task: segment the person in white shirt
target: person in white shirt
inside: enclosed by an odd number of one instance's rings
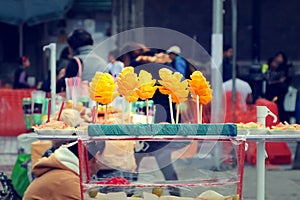
[[[240,103],[246,107],[246,104],[252,104],[253,102],[252,90],[250,86],[247,82],[242,80],[238,78],[236,78],[236,90],[240,95],[243,102]],[[232,91],[232,87],[233,83],[232,79],[229,80],[223,83],[223,87],[225,92]]]
[[[107,68],[108,72],[115,78],[117,77],[124,67],[124,63],[120,61],[119,62],[116,58],[117,54],[116,56],[116,51],[111,51],[108,56],[109,64],[108,62]]]

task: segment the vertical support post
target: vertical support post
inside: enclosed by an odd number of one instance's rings
[[[260,59],[260,27],[261,9],[261,1],[259,0],[253,0],[252,9],[252,27],[253,25],[252,34],[252,55],[253,63],[255,64],[259,63]]]
[[[111,22],[112,26],[111,24],[111,31],[112,35],[113,35],[117,34],[118,30],[117,32],[117,20],[118,16],[117,18],[118,9],[116,3],[117,5],[117,1],[116,0],[112,0],[112,5],[111,20],[112,18]]]
[[[223,45],[223,0],[213,0],[213,9],[212,40],[211,49],[212,55],[211,70],[212,78],[211,76],[212,84],[212,88],[214,92],[214,97],[212,101],[211,123],[219,123],[224,121],[224,115],[222,103],[222,80],[221,73],[222,75]],[[220,166],[222,144],[216,143],[214,155],[214,160],[216,169],[219,170]]]
[[[214,92],[214,97],[212,100],[212,107],[211,122],[213,123],[222,122],[222,118],[221,114],[223,113],[222,106],[222,101],[220,101],[222,98],[222,80],[221,76],[222,72],[223,46],[223,0],[214,0],[213,3],[213,28],[211,49],[212,55],[212,62],[211,66],[212,72],[212,88]]]
[[[265,144],[265,140],[261,140],[256,143],[257,149],[256,156],[257,166],[256,164],[257,172],[257,200],[264,200],[265,198],[265,161],[266,155]],[[264,128],[266,125],[266,117],[268,115],[263,113],[265,112],[261,112],[265,109],[264,108],[263,106],[257,106],[257,121],[262,124],[263,124]]]
[[[232,12],[232,46],[233,50],[232,65],[232,102],[233,120],[235,122],[237,122],[236,119],[236,79],[237,70],[236,66],[237,55],[236,57],[237,49],[236,51],[237,47],[237,1],[235,0],[231,0]]]
[[[265,198],[265,141],[260,141],[258,142],[257,143],[257,180],[257,200],[264,200]]]
[[[23,26],[25,25],[22,24],[20,25],[19,26],[19,57],[23,56]]]

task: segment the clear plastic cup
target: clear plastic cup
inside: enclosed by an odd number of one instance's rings
[[[42,114],[43,110],[44,103],[46,95],[47,94],[43,91],[37,90],[36,91],[32,91],[31,95],[32,103],[32,108],[33,114]]]

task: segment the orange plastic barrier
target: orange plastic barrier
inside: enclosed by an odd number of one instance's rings
[[[20,89],[16,90],[12,89],[0,89],[0,136],[18,136],[19,134],[27,132],[27,131],[24,120],[23,113],[22,103],[22,99],[26,97],[31,97],[31,93],[33,91],[30,89]]]
[[[241,98],[241,94],[238,92],[236,92],[235,111],[235,117],[234,115],[232,105],[232,93],[231,91],[227,91],[223,96],[223,100],[225,103],[225,114],[226,112],[225,118],[225,122],[238,123],[242,122],[244,123],[253,122],[257,121],[256,116],[256,111],[255,106],[247,105],[246,104]]]

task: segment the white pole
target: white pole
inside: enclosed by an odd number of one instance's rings
[[[48,49],[50,50],[50,62],[49,60],[51,75],[51,94],[51,112],[52,114],[55,110],[56,92],[56,43],[50,43],[50,44],[43,47],[43,49],[44,51]]]
[[[257,191],[257,200],[264,200],[265,198],[265,163],[266,155],[265,144],[265,140],[261,140],[263,141],[258,141],[256,144],[257,149],[256,156],[257,166],[256,164],[257,174],[257,183],[256,187]],[[266,118],[268,114],[267,108],[264,106],[258,106],[256,107],[257,111],[257,122],[261,123],[265,128],[266,122]]]
[[[211,122],[214,123],[218,123],[223,122],[224,116],[223,108],[222,103],[222,80],[221,76],[222,74],[223,44],[223,0],[214,0],[213,3],[213,25],[212,42],[211,46],[212,58],[212,66],[211,64],[212,76],[212,88],[214,92],[213,94],[214,98],[212,99],[212,103]]]
[[[222,71],[223,49],[223,0],[213,0],[213,20],[212,43],[211,47],[212,57],[211,70],[212,78],[211,76],[213,93],[214,98],[212,99],[211,116],[211,123],[219,123],[223,122],[224,116],[223,108],[222,103],[222,79],[220,75],[222,75]],[[214,161],[216,169],[220,170],[220,162],[222,154],[222,144],[216,143],[214,150]]]
[[[256,151],[257,160],[257,167],[256,165],[257,172],[257,187],[256,185],[257,191],[257,200],[264,200],[265,198],[265,160],[266,156],[265,149],[265,141],[263,140],[256,143],[257,147],[257,153]]]

